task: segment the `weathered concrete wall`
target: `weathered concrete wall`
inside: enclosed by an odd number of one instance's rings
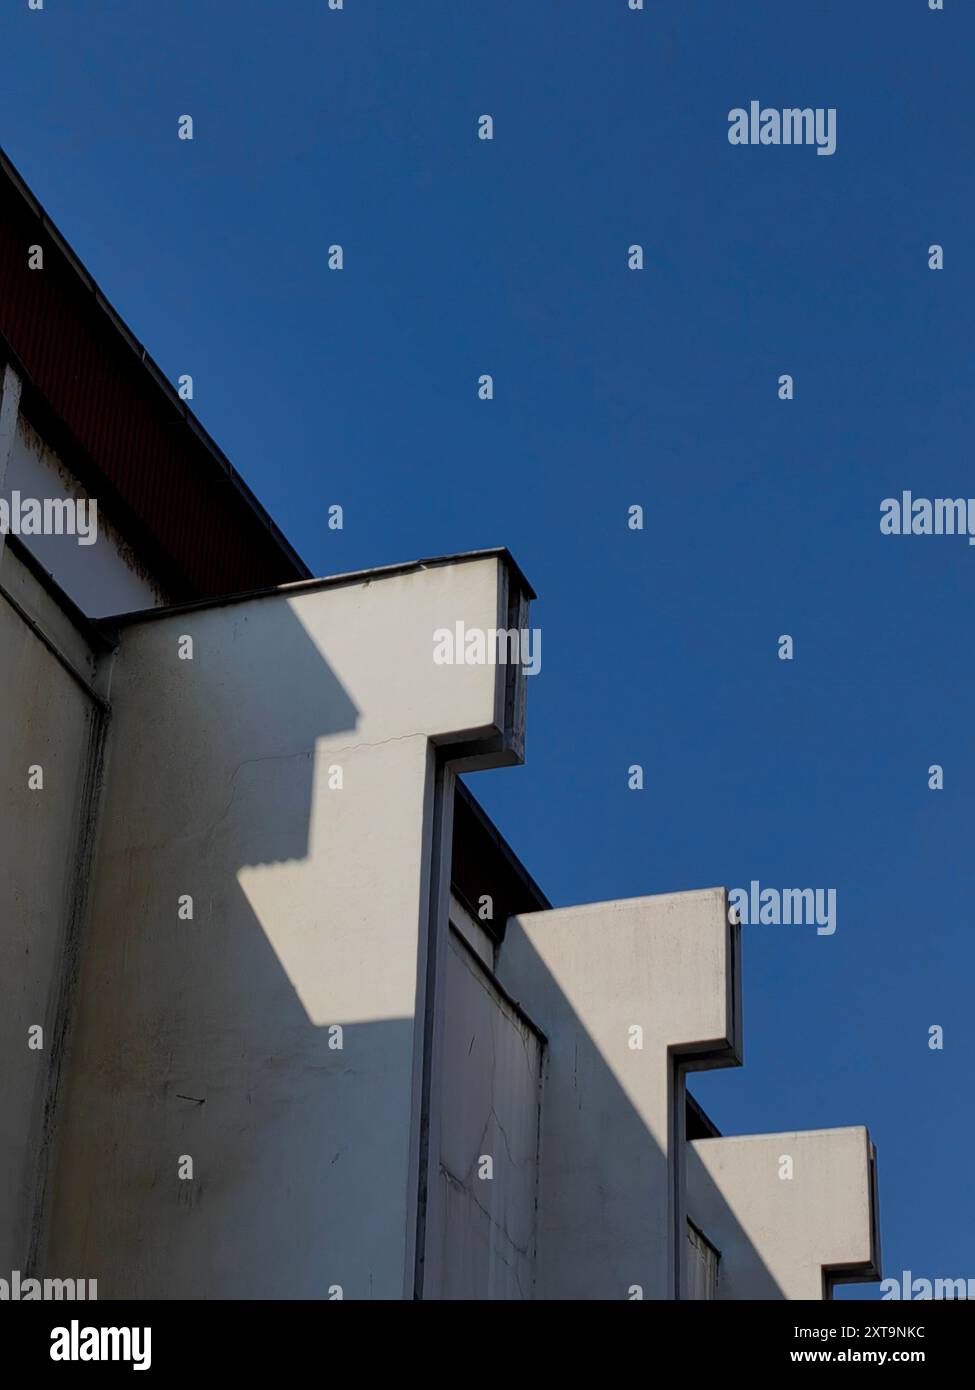
[[[689,1145],[687,1173],[689,1215],[720,1253],[717,1293],[719,1299],[822,1299],[825,1291],[824,1271],[864,1279],[880,1279],[879,1233],[877,1228],[872,1145],[864,1127],[696,1140]]]
[[[496,966],[501,983],[548,1038],[542,1105],[536,1297],[582,1299],[673,1298],[687,1257],[683,1184],[683,1068],[736,1064],[739,1059],[738,928],[729,924],[724,890],[718,889],[572,907],[511,918]]]
[[[31,535],[22,537],[25,545],[85,615],[96,617],[154,607],[166,600],[160,588],[102,511],[98,511],[98,537],[92,545],[79,545],[74,535]],[[24,498],[90,500],[87,492],[21,415],[11,445],[5,480],[0,478],[0,495],[8,501],[15,490]]]
[[[504,668],[433,665],[432,633],[441,626],[495,626],[507,602],[505,566],[495,556],[336,586],[302,586],[268,597],[139,620],[124,627],[113,677],[105,804],[46,1252],[47,1267],[98,1277],[100,1297],[326,1297],[335,1285],[351,1298],[401,1297],[412,1289],[421,1066],[437,744],[455,743],[507,762]],[[193,920],[180,918],[180,896],[192,896]],[[193,639],[193,660],[178,659],[185,637]],[[193,1179],[178,1176],[184,1158],[193,1158]]]
[[[33,1216],[43,1169],[46,1115],[61,1054],[62,1030],[70,1005],[87,828],[91,825],[101,720],[96,704],[31,626],[31,621],[52,638],[85,679],[95,679],[96,658],[65,616],[7,547],[0,566],[0,712],[4,734],[0,742],[0,1271],[27,1270]],[[42,788],[29,789],[29,768],[40,768]],[[29,1048],[29,1028],[41,1027],[40,1048]]]
[[[0,1268],[98,1280],[100,1297],[410,1297],[418,1285],[426,1298],[666,1298],[711,1290],[711,1272],[691,1265],[688,1216],[719,1252],[717,1297],[821,1297],[824,1270],[850,1277],[879,1277],[871,1146],[863,1129],[684,1142],[684,1071],[740,1061],[739,939],[720,889],[533,913],[510,921],[501,947],[464,913],[459,934],[447,931],[452,770],[518,759],[524,691],[502,667],[433,665],[434,629],[505,625],[513,608],[511,571],[496,555],[137,618],[123,624],[115,657],[9,544],[0,559],[0,706],[8,732],[0,752]],[[44,1025],[44,1049],[29,1050],[27,1028]],[[44,791],[28,790],[29,766],[43,768]],[[105,720],[109,728],[103,784],[98,779]]]
[[[428,1219],[429,1246],[425,1297],[447,1299],[530,1299],[533,1289],[538,1136],[542,1046],[537,1031],[503,997],[473,951],[452,932],[448,950],[443,1047],[439,1174]]]

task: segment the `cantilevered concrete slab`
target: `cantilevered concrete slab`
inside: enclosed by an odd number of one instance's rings
[[[607,902],[524,915],[510,920],[497,963],[500,981],[548,1039],[542,1100],[535,1297],[545,1299],[675,1298],[686,1246],[682,1169],[684,1069],[734,1065],[740,1061],[739,928],[729,923],[725,890],[709,890]]]
[[[696,1140],[687,1147],[688,1214],[719,1253],[717,1293],[718,1299],[823,1299],[834,1282],[876,1280],[881,1278],[874,1149],[865,1127]]]
[[[304,1297],[395,1298],[412,1297],[431,954],[444,951],[437,864],[449,836],[439,824],[443,759],[496,766],[521,759],[525,674],[509,665],[434,664],[434,633],[457,624],[486,629],[517,622],[527,603],[517,570],[498,552],[138,615],[118,622],[97,854],[39,1260],[45,1270],[84,1270],[106,1298]]]

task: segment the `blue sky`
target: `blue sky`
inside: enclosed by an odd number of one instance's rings
[[[694,1079],[692,1088],[726,1133],[867,1123],[878,1146],[885,1273],[974,1278],[971,1097],[973,936],[972,826],[975,551],[960,537],[882,537],[879,502],[890,495],[968,497],[971,487],[973,122],[971,71],[975,15],[962,1],[850,0],[649,0],[642,14],[618,0],[347,0],[341,13],[319,0],[117,2],[8,0],[0,17],[0,141],[112,302],[170,377],[193,374],[196,412],[315,571],[328,573],[487,546],[508,545],[538,591],[543,664],[530,686],[527,765],[472,779],[476,793],[556,904],[723,884],[836,888],[836,935],[796,926],[744,927],[745,1068]],[[767,107],[836,107],[837,151],[729,145],[727,112],[755,98]],[[626,248],[643,244],[647,269],[628,271]],[[342,243],[346,269],[327,271],[327,247]],[[477,400],[477,377],[494,374],[495,400]],[[481,113],[495,117],[494,142],[475,138]],[[330,504],[344,505],[345,531],[326,529]],[[627,790],[630,764],[644,764],[645,790]],[[945,246],[945,270],[928,270],[929,244]],[[794,375],[796,399],[778,400],[779,374]],[[645,530],[627,530],[627,507],[644,506]],[[194,116],[194,142],[176,139],[181,114]],[[791,664],[776,657],[781,633],[796,640]],[[930,764],[944,765],[944,791],[928,790]],[[944,1027],[944,1051],[928,1049],[931,1025]]]

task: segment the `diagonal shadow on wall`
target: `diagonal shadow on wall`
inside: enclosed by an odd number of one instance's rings
[[[404,806],[423,816],[431,790],[422,785],[390,808],[362,778],[348,778],[380,753],[355,743],[365,712],[285,601],[277,598],[270,624],[254,604],[159,613],[121,626],[110,735],[101,794],[101,833],[39,1256],[42,1273],[97,1279],[101,1298],[329,1298],[401,1298],[409,1290],[407,1225],[415,1206],[416,1030],[412,1013],[383,1014],[380,1001],[398,988],[414,996],[419,966],[387,958],[396,980],[386,980],[374,936],[400,890],[413,892],[424,871],[402,847],[423,842]],[[488,1027],[458,1056],[446,1056],[451,1085],[433,1094],[475,1097],[485,1113],[452,1129],[455,1113],[440,1116],[464,1198],[454,1216],[470,1223],[471,1236],[428,1251],[440,1297],[530,1297],[531,1278],[512,1287],[492,1274],[518,1221],[518,1246],[531,1267],[538,1235],[536,1183],[525,1181],[524,1164],[537,1162],[532,1145],[506,1157],[504,1108],[511,1098]],[[587,1120],[619,1161],[645,1168],[647,1201],[666,1201],[667,1160],[589,1035],[580,1027],[576,1062],[605,1100]],[[601,1243],[600,1232],[619,1225],[613,1194],[594,1172],[579,1258],[591,1261],[593,1291],[606,1287],[602,1264],[619,1256]],[[539,1042],[537,1085],[518,1090],[517,1104],[545,1105],[546,1050],[540,1022],[528,1021]],[[166,644],[183,631],[195,636],[194,696]],[[349,819],[369,828],[366,853],[349,856]],[[485,1150],[497,1159],[490,1187],[472,1187]],[[347,776],[341,793],[328,790],[329,769],[340,764]],[[181,921],[175,906],[182,894],[193,897],[194,917]],[[490,995],[498,986],[487,970],[477,987]],[[184,1159],[192,1158],[193,1179],[178,1176]],[[383,756],[405,757],[410,750],[388,745]],[[365,904],[358,924],[349,900]]]

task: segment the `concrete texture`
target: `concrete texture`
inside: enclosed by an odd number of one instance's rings
[[[722,888],[532,912],[484,930],[450,894],[455,773],[519,761],[523,749],[526,678],[511,667],[434,665],[435,629],[527,625],[524,582],[501,552],[121,618],[100,636],[11,541],[0,566],[0,705],[9,734],[1,747],[0,936],[0,1267],[97,1280],[100,1298],[425,1298],[432,1299],[823,1298],[831,1278],[879,1275],[871,1145],[863,1129],[685,1142],[685,1072],[741,1061],[740,942]],[[44,767],[44,792],[27,791],[29,765]],[[44,1025],[45,1050],[28,1050],[27,1028]],[[782,1155],[793,1158],[792,1179],[777,1175]]]
[[[94,677],[96,659],[67,619],[7,548],[0,569],[4,590],[0,595],[0,697],[4,734],[0,742],[0,899],[3,908],[0,935],[0,1048],[2,1087],[0,1118],[0,1270],[27,1269],[52,1117],[50,1112],[63,1058],[62,1045],[70,1004],[69,982],[77,949],[101,730],[99,706],[34,629],[54,635],[87,678]],[[42,1048],[28,1048],[29,1029],[37,1024],[43,1028]],[[40,767],[44,789],[29,790],[28,771]]]
[[[492,627],[507,599],[504,563],[494,557],[341,586],[305,589],[135,621],[123,626],[114,671],[105,792],[70,1076],[60,1128],[56,1191],[47,1215],[46,1266],[97,1277],[102,1297],[322,1297],[336,1285],[351,1298],[401,1298],[412,1290],[427,945],[438,747],[452,745],[495,762],[510,758],[504,668],[433,665],[432,632],[457,621]],[[194,898],[193,921],[177,916],[180,895]],[[193,1180],[177,1176],[181,1155],[194,1158]],[[178,659],[181,638],[193,637],[193,660]]]
[[[879,1279],[880,1271],[873,1147],[864,1127],[826,1130],[697,1140],[688,1145],[687,1176],[689,1214],[719,1251],[718,1299],[823,1299],[830,1281]]]
[[[534,1027],[505,1000],[476,956],[458,935],[451,934],[448,956],[440,1142],[439,1179],[428,1224],[429,1255],[425,1293],[428,1298],[530,1299],[534,1270],[535,1219],[542,1041]]]
[[[24,543],[84,614],[97,617],[122,611],[153,607],[165,601],[165,596],[149,572],[109,520],[104,511],[99,508],[97,538],[92,545],[79,546],[74,535],[23,536]],[[0,495],[8,500],[15,489],[23,498],[90,500],[87,492],[21,415],[12,436],[5,479],[0,475]]]
[[[729,925],[725,892],[715,889],[539,912],[511,920],[498,959],[498,978],[548,1038],[541,1127],[536,1298],[626,1299],[636,1287],[643,1298],[674,1298],[686,1252],[682,1162],[683,1068],[735,1064],[739,1054],[738,927]]]

